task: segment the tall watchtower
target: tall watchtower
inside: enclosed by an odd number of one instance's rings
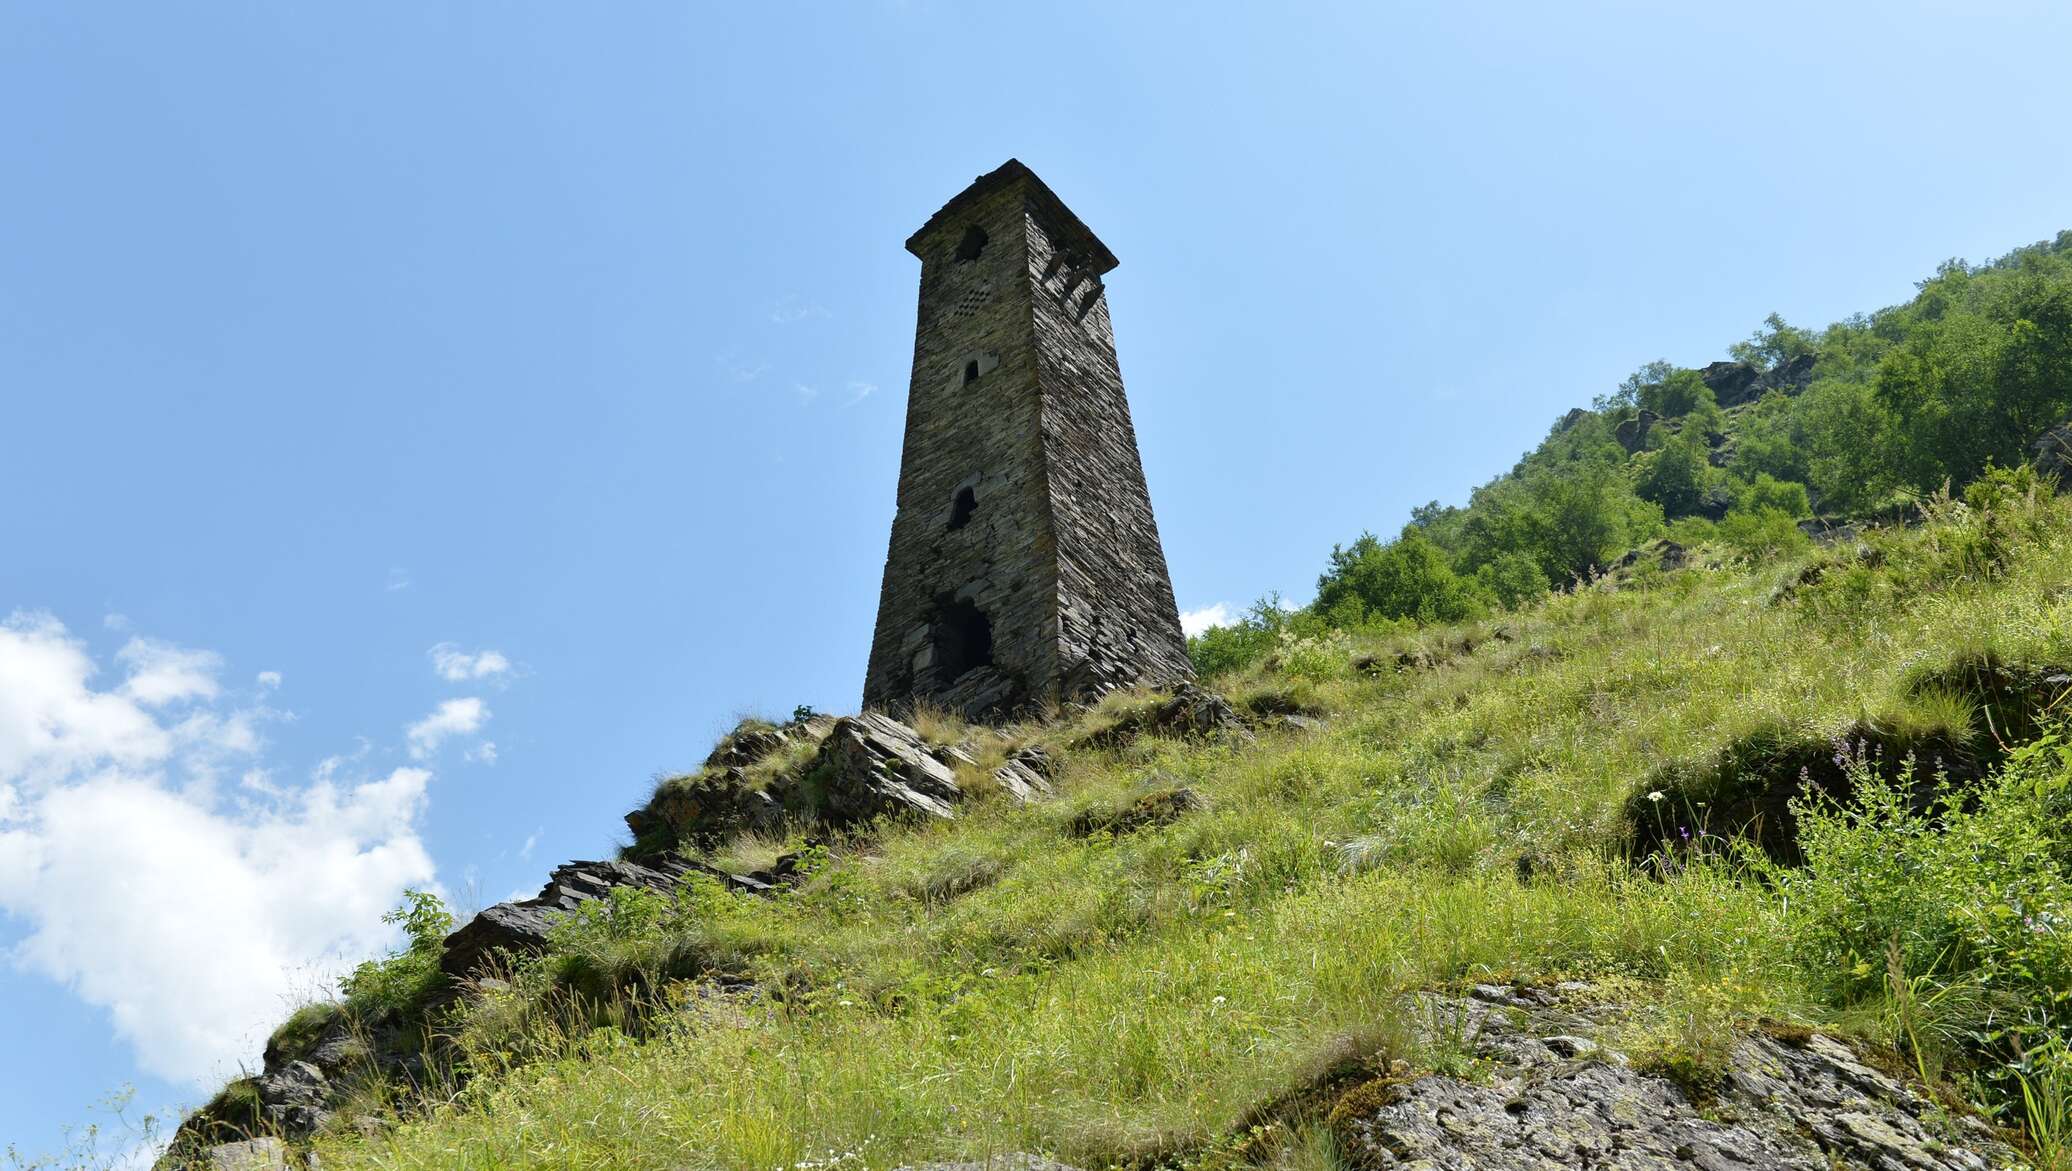
[[[1119,371],[1102,276],[1118,264],[1114,256],[1032,171],[1013,159],[955,196],[905,243],[922,262],[917,333],[897,502],[864,694],[865,707],[897,708],[919,698],[977,718],[1045,700],[1086,698],[1118,687],[1179,682],[1192,676]]]

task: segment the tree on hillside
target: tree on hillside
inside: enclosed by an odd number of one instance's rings
[[[1319,579],[1314,609],[1339,625],[1354,625],[1376,618],[1411,618],[1421,622],[1452,622],[1475,616],[1487,607],[1472,582],[1461,579],[1450,566],[1444,553],[1413,525],[1396,541],[1384,544],[1368,532],[1347,547],[1333,547],[1329,568]]]
[[[1658,504],[1667,520],[1693,515],[1702,509],[1713,474],[1706,449],[1686,428],[1653,452],[1647,453],[1636,462],[1635,489],[1640,498]]]
[[[1763,324],[1745,341],[1732,344],[1727,348],[1731,357],[1763,369],[1771,369],[1801,357],[1816,354],[1820,348],[1819,340],[1812,332],[1791,326],[1777,313],[1773,312],[1766,317]]]

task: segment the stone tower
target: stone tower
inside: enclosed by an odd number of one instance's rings
[[[1176,683],[1192,676],[1120,376],[1102,276],[1118,264],[1114,256],[1032,171],[1012,159],[953,198],[905,243],[922,262],[917,331],[897,503],[864,693],[865,707],[898,709],[919,698],[978,719],[1049,700],[1083,699],[1120,686]]]

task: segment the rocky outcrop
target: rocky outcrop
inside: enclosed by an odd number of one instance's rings
[[[1154,710],[1149,721],[1149,730],[1161,735],[1181,737],[1207,737],[1226,733],[1249,738],[1249,733],[1243,721],[1224,697],[1188,682],[1177,687],[1171,697]]]
[[[1184,786],[1172,785],[1151,790],[1119,808],[1094,808],[1083,811],[1072,819],[1068,831],[1077,837],[1089,837],[1103,833],[1121,835],[1172,824],[1190,814],[1206,808],[1207,804],[1194,789]]]
[[[278,1138],[264,1137],[247,1141],[219,1144],[208,1149],[206,1162],[200,1165],[211,1171],[286,1171],[289,1165],[287,1148]]]
[[[1753,364],[1735,361],[1718,361],[1705,366],[1699,373],[1702,380],[1714,394],[1717,404],[1723,408],[1740,404],[1759,396],[1758,384],[1762,373]]]
[[[2057,478],[2059,491],[2072,491],[2072,420],[2045,433],[2031,447],[2037,469]]]
[[[1661,420],[1661,416],[1652,410],[1642,409],[1634,416],[1621,421],[1614,429],[1614,438],[1629,455],[1644,450],[1649,433]]]
[[[835,723],[832,717],[809,714],[802,708],[799,717],[785,724],[773,725],[758,720],[745,720],[721,739],[704,763],[707,769],[744,768],[751,766],[802,740],[815,741],[825,736]]]
[[[856,824],[889,815],[913,815],[947,819],[955,816],[955,806],[965,796],[956,779],[953,763],[977,764],[959,748],[931,746],[910,727],[881,713],[867,713],[838,720],[801,778],[802,799],[820,821],[837,826]]]
[[[1053,791],[1051,780],[1055,764],[1042,746],[1029,746],[1016,752],[992,774],[994,781],[1005,791],[1015,798],[1026,803],[1050,795]]]
[[[1468,998],[1426,997],[1419,1010],[1433,1034],[1461,1047],[1485,1073],[1472,1080],[1439,1074],[1383,1076],[1341,1093],[1327,1118],[1339,1151],[1359,1168],[1514,1168],[1529,1171],[1592,1167],[1639,1171],[1745,1168],[1826,1171],[1839,1167],[1902,1171],[1978,1171],[2014,1165],[2014,1154],[1977,1120],[1951,1117],[1945,1108],[1863,1062],[1848,1046],[1820,1034],[1750,1034],[1731,1042],[1709,1091],[1695,1091],[1619,1050],[1623,1008],[1594,1002],[1588,987],[1565,984],[1559,992],[1481,985]]]
[[[733,874],[680,857],[668,857],[645,864],[623,861],[575,861],[556,868],[540,894],[529,900],[501,903],[485,910],[446,938],[439,967],[449,976],[459,978],[478,972],[489,957],[499,951],[522,955],[545,951],[552,926],[585,903],[608,897],[614,889],[630,887],[667,894],[674,891],[687,873],[703,873],[731,889],[752,893],[767,893],[783,875],[770,874]]]
[[[1186,682],[1151,708],[1131,711],[1112,724],[1092,732],[1075,742],[1072,747],[1100,749],[1119,747],[1147,734],[1179,738],[1203,738],[1229,736],[1248,741],[1253,737],[1246,722],[1223,696]]]
[[[647,806],[628,812],[624,819],[641,854],[665,852],[681,845],[707,850],[743,832],[772,833],[781,827],[786,813],[777,796],[765,787],[757,786],[739,766],[722,766],[689,776],[672,778],[659,785]]]
[[[1813,354],[1805,354],[1779,363],[1767,372],[1750,363],[1735,361],[1722,361],[1709,364],[1699,372],[1700,377],[1713,392],[1718,406],[1728,408],[1757,400],[1773,389],[1788,394],[1797,394],[1810,384],[1817,359]]]

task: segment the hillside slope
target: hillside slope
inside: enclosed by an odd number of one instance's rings
[[[426,900],[404,917],[418,945],[355,976],[342,1003],[304,1010],[270,1046],[270,1072],[307,1064],[330,1079],[307,1136],[250,1081],[233,1087],[182,1134],[173,1162],[247,1131],[288,1131],[328,1169],[362,1167],[885,1167],[1028,1150],[1078,1165],[1388,1166],[1412,1149],[1373,1145],[1377,1122],[1435,1076],[1466,1094],[1525,1075],[1431,1004],[1481,984],[1538,1006],[1549,988],[1590,1005],[1588,1049],[1635,1069],[1642,1101],[1680,1101],[1708,1126],[1736,1101],[1745,1046],[1841,1037],[1917,1089],[1863,1125],[1969,1167],[2008,1158],[1968,1110],[2053,1159],[2052,1131],[2021,1103],[2072,1097],[2064,1046],[2069,857],[2064,809],[2072,759],[2060,731],[2072,661],[2072,507],[2031,476],[1996,474],[1962,500],[1930,500],[1922,523],[1870,531],[1782,560],[1656,544],[1608,576],[1499,619],[1388,635],[1283,632],[1260,661],[1181,699],[1134,694],[998,731],[922,714],[912,743],[825,718],[744,727],[698,772],[662,783],[623,868],[665,876],[604,891],[603,869],[569,873],[559,896],[575,914],[536,917],[549,950],[441,974],[447,920]],[[1900,1157],[1836,1141],[1815,1146],[1846,1166]],[[1933,804],[1935,771],[1973,796],[1946,809]],[[1864,812],[1790,802],[1809,785]],[[849,784],[863,774],[900,779],[905,796]]]

